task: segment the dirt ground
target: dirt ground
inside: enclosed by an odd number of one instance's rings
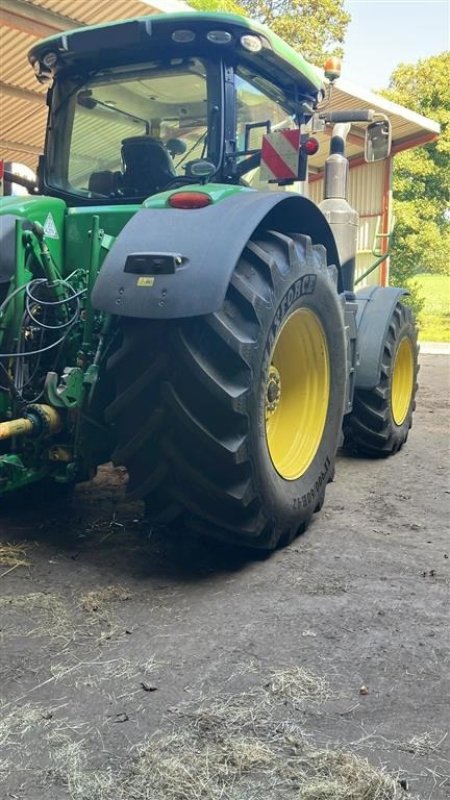
[[[450,799],[450,621],[448,402],[450,359],[444,355],[422,355],[418,407],[410,439],[400,454],[384,462],[338,458],[336,482],[329,486],[326,505],[304,536],[269,558],[252,560],[218,546],[182,537],[169,540],[159,531],[151,531],[140,518],[141,508],[123,500],[124,475],[121,471],[103,468],[93,484],[78,488],[73,505],[7,512],[0,525],[0,796],[9,800],[263,800],[385,800],[418,797],[424,800]]]

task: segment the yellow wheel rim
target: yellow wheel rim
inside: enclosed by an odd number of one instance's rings
[[[401,341],[396,353],[393,370],[391,393],[391,407],[393,419],[397,426],[402,425],[407,416],[413,392],[414,384],[414,355],[412,343],[409,337],[404,337]]]
[[[304,474],[313,460],[320,446],[325,425],[329,403],[330,381],[329,355],[326,337],[321,322],[314,312],[309,309],[298,309],[283,324],[275,342],[266,387],[265,427],[267,446],[275,469],[285,480],[296,480]]]

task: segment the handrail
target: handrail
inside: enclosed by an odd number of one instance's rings
[[[393,215],[391,226],[389,231],[385,233],[380,233],[380,227],[382,218],[380,215],[377,219],[377,223],[373,243],[372,250],[358,251],[358,253],[370,253],[376,257],[375,262],[360,276],[355,281],[355,286],[365,279],[367,277],[390,256],[391,250],[391,244],[395,223],[395,218]],[[387,249],[384,253],[380,251],[378,241],[382,239],[387,239]]]

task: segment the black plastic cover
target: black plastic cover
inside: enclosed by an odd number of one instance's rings
[[[21,218],[11,214],[0,216],[0,284],[9,282],[15,273],[16,251],[16,221]]]
[[[247,242],[258,227],[285,232],[305,233],[311,237],[314,243],[322,243],[327,249],[328,263],[339,266],[337,250],[332,232],[325,218],[313,202],[303,196],[278,192],[243,192],[201,209],[142,209],[126,224],[104,262],[93,291],[92,300],[94,308],[117,315],[153,319],[186,317],[206,314],[221,309],[232,273]],[[169,251],[178,254],[181,261],[174,273],[144,277],[125,270],[128,257],[135,253],[158,256]]]

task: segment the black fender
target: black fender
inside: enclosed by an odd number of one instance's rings
[[[357,359],[355,379],[355,389],[371,390],[378,385],[381,375],[381,365],[384,343],[388,333],[389,324],[395,307],[399,299],[403,296],[409,294],[405,288],[375,286],[364,289],[356,294],[357,310],[356,316],[357,332]]]
[[[222,306],[231,276],[246,244],[257,228],[273,229],[283,233],[295,232],[309,235],[314,243],[321,243],[326,247],[328,263],[336,265],[339,271],[339,291],[342,286],[337,248],[330,226],[316,205],[309,199],[300,195],[278,192],[243,191],[204,208],[184,210],[169,208],[157,209],[143,208],[125,225],[105,259],[93,290],[92,303],[96,309],[121,316],[142,318],[165,319],[202,315],[219,310]],[[128,256],[134,256],[125,268]],[[159,267],[164,274],[158,274]]]

